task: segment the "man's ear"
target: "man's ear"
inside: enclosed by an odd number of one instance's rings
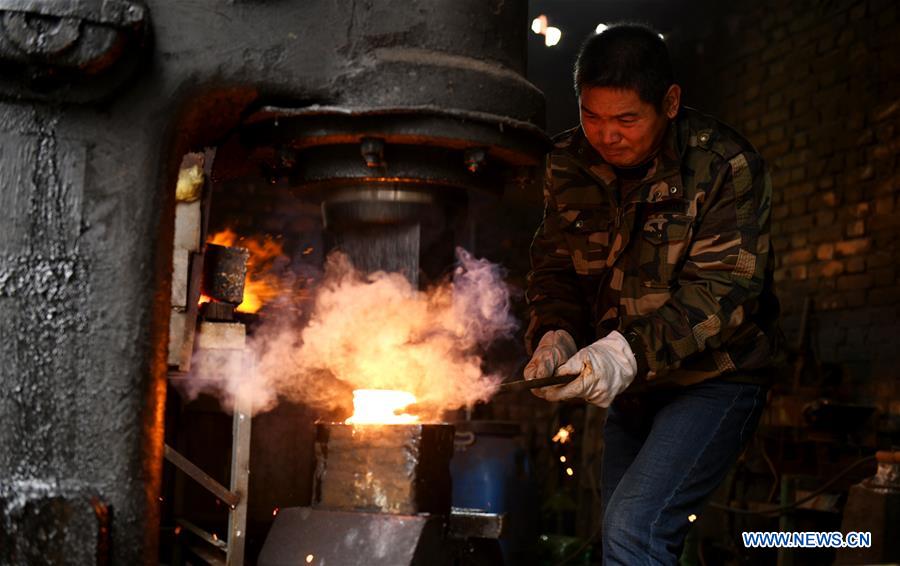
[[[663,108],[666,115],[669,119],[673,119],[677,116],[680,105],[681,89],[678,84],[674,84],[669,87],[663,101]]]

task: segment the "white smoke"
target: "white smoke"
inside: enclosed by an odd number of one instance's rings
[[[510,313],[510,295],[499,267],[457,248],[458,264],[449,281],[420,292],[402,274],[379,272],[367,275],[356,270],[345,255],[333,252],[329,257],[306,325],[285,316],[267,318],[250,339],[243,361],[198,356],[190,383],[194,385],[183,390],[191,397],[202,391],[218,395],[228,407],[239,392],[252,400],[256,411],[271,409],[281,398],[330,411],[347,406],[353,389],[394,389],[412,392],[420,402],[444,411],[488,400],[502,378],[482,372],[482,352],[495,340],[511,336],[518,324]]]

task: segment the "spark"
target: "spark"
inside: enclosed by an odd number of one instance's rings
[[[693,523],[694,522],[697,520],[697,515],[695,514],[690,514],[688,517],[689,522]]]
[[[536,34],[543,35],[548,25],[548,20],[546,16],[542,14],[536,18],[532,21],[531,30]]]
[[[552,437],[552,441],[564,444],[571,440],[571,436],[574,432],[574,428],[570,425],[566,425],[565,427],[561,427],[557,433]]]
[[[571,477],[572,476],[574,476],[574,471],[571,467],[567,467],[569,468],[566,468],[566,474]]]
[[[312,562],[314,559],[314,555],[312,554],[308,554],[306,557],[306,563],[312,563]]]
[[[562,35],[561,29],[551,26],[546,29],[545,34],[545,45],[549,47],[555,46],[560,42]]]
[[[567,460],[566,456],[560,456],[559,460],[560,460],[561,463],[565,463]]]
[[[599,34],[606,30],[609,26],[605,23],[601,23],[596,26],[595,31],[596,34]]]
[[[274,507],[272,514],[273,516],[277,516],[278,512],[279,512],[279,508],[277,506],[275,509]]]

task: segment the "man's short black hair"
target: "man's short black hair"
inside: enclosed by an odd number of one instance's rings
[[[574,76],[576,93],[579,97],[583,87],[610,87],[636,90],[642,101],[660,108],[667,90],[675,82],[667,47],[659,33],[646,25],[628,23],[614,25],[588,38],[584,43],[576,60]]]

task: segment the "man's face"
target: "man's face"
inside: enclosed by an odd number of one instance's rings
[[[588,141],[607,163],[620,167],[628,167],[642,164],[654,153],[663,137],[669,120],[677,115],[680,93],[679,85],[672,85],[666,95],[661,112],[651,104],[642,101],[635,90],[606,87],[585,87],[581,89],[580,104],[581,126]]]

